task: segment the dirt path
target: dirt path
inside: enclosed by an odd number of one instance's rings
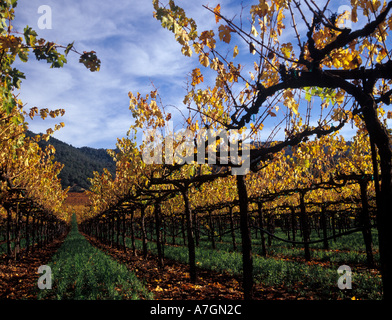
[[[37,283],[39,278],[38,269],[39,266],[47,264],[55,252],[56,252],[63,242],[66,236],[66,235],[56,240],[44,248],[36,248],[34,252],[24,256],[22,255],[20,261],[9,261],[4,254],[0,259],[0,299],[27,299],[25,300],[37,299]]]

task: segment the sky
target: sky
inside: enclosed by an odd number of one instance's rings
[[[29,119],[29,129],[37,133],[42,132],[60,122],[64,122],[65,127],[55,132],[54,137],[76,147],[114,148],[117,138],[124,137],[133,121],[129,105],[128,92],[147,94],[156,86],[164,99],[164,104],[180,106],[186,93],[185,84],[187,75],[197,64],[196,59],[182,56],[179,46],[176,42],[172,33],[162,28],[159,22],[153,18],[153,8],[151,0],[125,0],[107,1],[91,0],[87,1],[73,0],[18,0],[14,25],[16,31],[23,32],[24,26],[28,25],[37,31],[39,37],[65,45],[74,41],[75,48],[80,52],[94,50],[101,61],[101,68],[99,72],[91,72],[78,62],[79,56],[71,53],[67,56],[68,63],[61,69],[51,69],[45,61],[36,61],[33,54],[27,64],[16,60],[15,67],[25,73],[26,77],[23,81],[19,95],[27,110],[32,107],[55,109],[60,108],[65,109],[65,115],[59,118],[42,120],[37,117],[33,121]],[[186,7],[197,22],[206,27],[214,23],[213,16],[196,1],[180,1],[179,5]],[[51,8],[52,22],[52,29],[39,29],[38,21],[46,12],[38,13],[38,8],[43,5],[47,5]],[[210,6],[216,5],[215,1],[209,1]]]
[[[28,63],[16,62],[14,66],[26,74],[26,79],[22,83],[19,97],[26,105],[27,110],[32,107],[55,109],[60,108],[65,109],[65,115],[59,118],[42,120],[37,117],[29,123],[29,129],[36,133],[42,132],[60,122],[64,122],[65,127],[54,133],[54,137],[76,147],[115,148],[116,139],[125,136],[133,120],[129,106],[128,92],[147,94],[156,87],[166,106],[174,105],[181,109],[186,91],[187,75],[196,67],[200,66],[195,55],[191,58],[183,56],[173,34],[167,30],[162,28],[160,22],[153,18],[152,0],[119,0],[113,1],[91,0],[18,0],[14,25],[16,31],[23,32],[23,28],[28,25],[37,31],[39,37],[65,45],[74,41],[75,48],[80,52],[94,50],[101,61],[101,68],[99,72],[91,72],[78,62],[79,56],[70,52],[67,58],[69,62],[61,69],[51,69],[45,61],[36,61],[32,54]],[[237,16],[242,3],[238,1],[219,1],[215,0],[202,1],[176,0],[177,4],[185,9],[188,15],[196,20],[199,30],[207,30],[217,28],[213,14],[203,8],[201,4],[208,4],[211,8],[222,2],[222,13],[229,17]],[[41,29],[39,23],[41,17],[48,12],[38,12],[41,5],[47,5],[51,10],[51,29]],[[292,41],[294,34],[292,29],[288,26],[284,36]]]

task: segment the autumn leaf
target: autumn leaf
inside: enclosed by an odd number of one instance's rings
[[[204,81],[203,75],[201,73],[199,68],[195,68],[192,72],[192,80],[191,85],[194,86]]]
[[[218,58],[216,57],[212,60],[211,67],[214,70],[218,70],[220,65],[220,62]]]
[[[220,40],[226,42],[226,43],[230,43],[231,39],[231,33],[233,30],[228,26],[224,25],[220,25],[219,29],[218,27],[219,32],[219,36]]]
[[[340,106],[342,104],[345,98],[345,94],[342,92],[340,91],[336,94],[335,98],[336,104],[337,102]]]
[[[254,18],[254,15],[258,15],[260,18],[264,16],[268,13],[269,7],[268,3],[265,2],[265,0],[260,0],[260,3],[257,5],[252,5],[251,8],[250,12]]]
[[[249,48],[251,54],[252,52],[253,56],[256,52],[256,49],[253,43],[251,43],[253,42],[249,43]]]
[[[192,52],[191,47],[187,44],[185,44],[181,49],[181,53],[185,56],[191,57],[192,56]]]
[[[214,9],[216,23],[220,23],[219,22],[221,18],[220,15],[220,11],[221,7],[219,3]]]
[[[214,38],[214,32],[211,30],[207,31],[203,31],[200,36],[199,39],[203,45],[207,45],[209,48],[214,49],[215,47],[216,42]]]
[[[204,67],[208,67],[210,63],[209,60],[208,55],[203,53],[201,55],[200,53],[199,60],[200,64],[204,66]]]
[[[233,50],[233,58],[235,58],[238,54],[239,53],[238,46],[236,45]]]
[[[275,57],[275,53],[272,51],[269,52],[267,57],[269,57],[267,58],[271,60]]]
[[[283,53],[286,58],[290,58],[292,53],[293,48],[291,43],[287,43],[283,44],[281,48],[281,52]]]
[[[388,52],[384,47],[382,48],[381,49],[376,59],[377,63],[381,63],[382,59],[383,60],[386,56],[387,58]]]
[[[283,94],[284,100],[284,104],[297,115],[298,115],[298,104],[294,97],[293,93],[289,90],[288,90]]]

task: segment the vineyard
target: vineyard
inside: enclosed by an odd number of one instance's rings
[[[235,177],[230,175],[203,182],[200,178],[210,179],[211,174],[196,174],[194,170],[175,172],[178,176],[155,170],[148,177],[146,169],[126,174],[123,170],[119,171],[114,179],[104,175],[95,178],[90,196],[93,210],[100,210],[81,222],[80,229],[85,233],[103,243],[133,255],[141,255],[145,258],[151,253],[156,256],[158,268],[164,268],[164,256],[189,265],[189,278],[197,284],[198,270],[204,268],[240,275],[243,271],[242,264],[244,249],[244,239],[250,241],[245,245],[253,252],[250,280],[255,282],[262,281],[271,285],[284,284],[290,288],[296,288],[298,283],[306,283],[311,292],[321,289],[325,282],[326,292],[336,288],[337,267],[344,264],[355,265],[359,273],[356,277],[363,277],[357,296],[376,298],[380,293],[381,283],[380,275],[376,268],[379,263],[378,242],[374,232],[375,216],[375,192],[371,183],[372,175],[366,172],[336,177],[336,181],[330,178],[338,171],[345,172],[361,163],[363,169],[372,166],[366,149],[362,155],[357,154],[360,148],[354,144],[350,146],[340,137],[329,136],[301,147],[312,150],[320,168],[317,173],[306,166],[297,166],[302,162],[301,155],[309,155],[298,148],[289,156],[281,155],[260,173],[247,175],[243,184],[247,207],[247,228],[241,224],[239,189]],[[122,188],[129,180],[119,180],[120,172],[128,177],[141,188],[133,196],[128,194],[130,187]],[[119,159],[116,164],[130,169],[138,163],[134,160],[123,164]],[[314,272],[302,267],[303,265],[316,266]],[[112,190],[126,190],[126,194],[115,194]],[[357,143],[363,143],[364,137],[358,134]],[[331,171],[325,171],[329,166]]]
[[[116,150],[108,150],[116,165],[115,175],[106,169],[90,178],[91,187],[82,194],[63,189],[58,175],[64,165],[54,161],[55,147],[40,148],[38,143],[62,127],[62,122],[42,135],[27,136],[27,118],[63,116],[64,111],[33,108],[26,112],[15,91],[25,75],[10,66],[17,57],[26,63],[31,52],[39,60],[46,60],[54,68],[62,68],[68,54],[75,54],[90,71],[99,71],[100,62],[94,51],[79,53],[72,43],[66,46],[40,39],[35,31],[26,25],[23,34],[12,32],[16,1],[1,1],[2,20],[0,44],[2,76],[0,90],[0,299],[65,300],[198,300],[205,299],[256,300],[379,300],[392,297],[390,234],[392,199],[392,150],[388,125],[392,112],[387,110],[390,103],[392,70],[387,32],[392,24],[392,2],[352,1],[351,15],[335,12],[328,0],[322,8],[312,1],[262,1],[248,8],[248,17],[226,18],[223,5],[204,8],[216,22],[216,30],[199,31],[194,20],[171,0],[166,4],[153,0],[154,18],[173,34],[184,56],[196,55],[199,65],[189,73],[183,112],[166,106],[157,88],[146,94],[129,92],[131,123],[127,136],[117,139]],[[37,288],[37,268],[43,265],[51,267],[50,289]],[[290,22],[297,45],[282,42],[280,37]],[[356,23],[360,11],[365,23],[354,31],[340,26],[346,19]],[[353,137],[347,140],[340,132],[349,126]],[[169,131],[175,118],[182,130]],[[276,139],[275,134],[282,128],[284,139]],[[232,62],[244,58],[247,66]],[[239,52],[246,46],[246,59]],[[270,129],[269,121],[279,122]],[[250,22],[250,32],[243,23]]]

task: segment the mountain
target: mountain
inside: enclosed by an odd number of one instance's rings
[[[72,191],[81,191],[90,187],[88,179],[93,177],[93,171],[103,172],[103,168],[107,168],[112,174],[114,177],[116,167],[112,157],[107,153],[106,149],[98,149],[87,147],[78,148],[61,141],[55,138],[50,137],[49,141],[40,141],[39,144],[44,149],[49,143],[56,149],[55,160],[65,165],[59,175],[63,189],[70,186]],[[33,132],[28,131],[26,135],[29,136],[35,136]]]

